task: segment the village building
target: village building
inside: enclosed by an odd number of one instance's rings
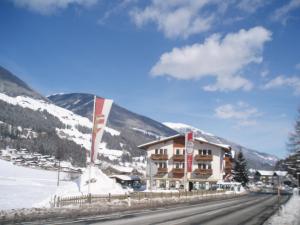
[[[287,176],[287,171],[283,171],[263,170],[256,170],[254,174],[254,182],[262,182],[262,184],[267,185],[271,185],[275,186],[282,185],[287,181],[288,181]]]
[[[216,184],[223,181],[231,176],[232,163],[231,154],[231,147],[227,145],[212,143],[202,138],[195,138],[194,140],[192,160],[192,172],[187,173],[187,186],[189,190],[196,189],[209,189]],[[180,134],[140,145],[139,148],[147,151],[147,163],[154,163],[157,167],[157,174],[154,175],[152,185],[153,189],[179,189],[184,187],[185,147],[185,136]],[[149,176],[147,179],[147,187],[151,186]]]

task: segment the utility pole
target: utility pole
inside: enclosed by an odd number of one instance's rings
[[[58,169],[57,182],[57,186],[59,186],[60,176],[60,159],[58,159]]]

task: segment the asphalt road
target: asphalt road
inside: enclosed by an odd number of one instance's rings
[[[266,194],[252,194],[235,199],[219,200],[210,202],[195,204],[189,204],[168,208],[160,208],[153,210],[144,210],[132,212],[126,212],[110,214],[111,215],[82,218],[70,221],[58,221],[48,224],[58,224],[92,225],[140,225],[161,224],[168,225],[191,224],[224,225],[228,224],[233,225],[239,224],[248,225],[252,224],[254,225],[261,224],[274,213],[278,206],[278,199],[276,195]],[[285,202],[288,198],[288,196],[281,196],[281,202]]]

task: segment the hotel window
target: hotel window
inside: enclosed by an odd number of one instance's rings
[[[175,163],[175,168],[178,169],[180,168],[180,164],[179,163]]]
[[[159,168],[163,168],[163,163],[160,162],[159,164]]]
[[[211,155],[212,153],[212,151],[211,150],[207,150],[208,155]]]
[[[167,163],[165,161],[163,164],[163,168],[167,168]]]
[[[185,168],[185,163],[182,163],[181,165],[182,167],[180,168]]]
[[[164,154],[167,155],[167,149],[164,149]]]
[[[183,148],[183,155],[185,155],[185,150]]]
[[[160,154],[163,154],[163,149],[160,149]]]
[[[212,169],[211,164],[207,164],[207,169],[211,169],[211,167]]]
[[[159,150],[157,149],[155,149],[155,154],[158,154]]]
[[[176,155],[180,155],[180,150],[178,149],[176,149]]]
[[[198,169],[205,169],[205,167],[206,165],[202,163],[199,163],[198,165]]]
[[[198,151],[199,156],[200,155],[202,155],[202,150],[200,148]]]
[[[207,150],[204,149],[203,151],[203,155],[206,155],[207,154]]]

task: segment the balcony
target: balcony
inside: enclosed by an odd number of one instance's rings
[[[226,163],[232,163],[233,162],[233,158],[231,157],[225,156],[224,159]]]
[[[227,174],[231,174],[232,166],[232,164],[231,163],[227,163],[226,161],[225,166],[225,173]]]
[[[158,168],[157,173],[162,174],[168,173],[168,168]]]
[[[182,178],[184,174],[184,169],[182,168],[175,168],[172,170],[173,178]]]
[[[196,175],[207,176],[213,175],[212,174],[212,169],[198,169],[194,170],[194,172]]]
[[[152,160],[168,160],[168,155],[166,154],[152,154],[151,157]]]
[[[178,161],[183,162],[184,160],[184,155],[173,155],[173,161]]]
[[[213,159],[212,155],[199,155],[199,154],[195,156],[195,160],[198,161],[212,161]]]

